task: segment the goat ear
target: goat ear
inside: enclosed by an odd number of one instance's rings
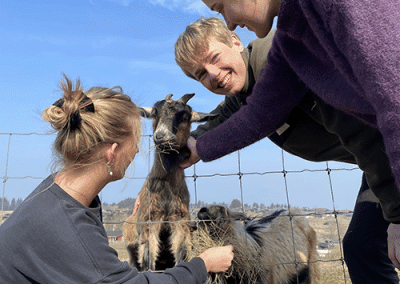
[[[205,113],[192,111],[192,115],[191,122],[202,122],[209,121],[215,119],[219,116],[219,114]]]
[[[148,118],[153,118],[151,117],[152,107],[137,107],[137,109],[141,117]]]

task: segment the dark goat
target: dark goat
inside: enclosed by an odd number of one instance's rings
[[[168,95],[165,99],[156,103],[153,108],[139,108],[140,113],[144,117],[153,119],[153,139],[156,146],[154,164],[139,194],[140,198],[140,204],[137,215],[128,217],[124,225],[123,234],[130,256],[131,265],[135,266],[140,270],[163,270],[187,259],[187,250],[191,249],[189,204],[190,198],[188,189],[185,180],[184,170],[178,166],[191,155],[186,145],[187,140],[190,135],[191,123],[205,121],[216,116],[213,115],[195,112],[186,103],[195,94],[186,94],[176,102],[171,99],[172,95]]]
[[[218,205],[201,208],[197,215],[199,222],[200,239],[212,246],[233,244],[234,252],[234,259],[230,270],[225,274],[210,274],[208,283],[212,281],[216,283],[261,283],[275,284],[316,283],[320,273],[316,262],[317,258],[316,245],[317,241],[315,232],[309,225],[305,218],[289,216],[281,210],[260,218],[248,218],[243,213],[231,212],[228,208]]]

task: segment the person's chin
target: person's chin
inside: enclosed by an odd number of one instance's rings
[[[268,21],[266,28],[265,25],[254,30],[255,33],[258,38],[263,38],[268,35],[268,34],[272,28],[272,26],[273,22],[269,23]]]
[[[263,38],[269,33],[262,30],[257,30],[255,33],[258,38]]]

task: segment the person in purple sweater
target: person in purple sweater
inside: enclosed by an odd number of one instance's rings
[[[128,96],[124,95],[119,87],[110,88],[94,87],[84,92],[78,81],[75,87],[66,76],[65,82],[61,82],[63,97],[42,112],[42,117],[58,132],[54,147],[62,169],[44,180],[24,201],[0,227],[0,283],[144,283],[199,284],[207,281],[207,272],[221,272],[228,269],[233,258],[232,246],[210,248],[188,262],[181,262],[177,266],[162,273],[144,272],[140,274],[136,268],[131,268],[127,262],[121,262],[115,250],[109,246],[105,229],[102,223],[102,209],[98,194],[108,183],[123,178],[126,170],[138,151],[138,144],[140,140],[140,118],[135,105]]]
[[[343,240],[344,258],[353,284],[380,283],[399,283],[399,278],[394,266],[388,257],[387,236],[387,229],[390,223],[384,219],[379,201],[373,194],[373,190],[398,191],[387,156],[383,150],[384,146],[380,132],[375,128],[366,124],[354,117],[330,106],[309,91],[301,102],[296,106],[282,126],[273,134],[267,138],[285,151],[307,160],[316,162],[333,160],[348,163],[357,164],[364,169],[362,182],[349,226]],[[188,77],[199,82],[210,91],[216,94],[225,95],[224,100],[211,112],[218,114],[218,118],[200,125],[190,135],[196,139],[225,121],[244,105],[254,85],[259,79],[267,63],[268,54],[276,30],[271,30],[266,37],[253,40],[245,49],[237,34],[229,30],[223,20],[217,17],[202,17],[186,27],[185,31],[181,33],[175,44],[175,58],[177,63]]]
[[[196,142],[193,138],[188,141],[192,154],[189,163],[193,163],[200,159],[204,161],[214,160],[251,144],[272,134],[284,121],[287,116],[302,99],[309,89],[327,103],[379,129],[383,137],[385,148],[398,189],[400,184],[400,15],[400,1],[360,0],[232,0],[202,0],[210,9],[221,13],[224,17],[229,29],[234,30],[237,26],[246,27],[260,37],[266,36],[271,28],[274,16],[278,16],[277,30],[268,57],[268,63],[247,100],[247,104],[222,124],[201,136]],[[396,267],[400,269],[400,192],[374,191],[381,204],[385,219],[391,222],[388,229],[388,256]]]

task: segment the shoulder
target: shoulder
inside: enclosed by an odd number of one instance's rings
[[[275,34],[276,30],[274,29],[275,30],[271,30],[266,37],[262,38],[258,38],[254,40],[250,41],[250,42],[247,47],[250,50],[259,50],[261,47],[263,50],[268,49],[271,47],[273,38]]]
[[[263,38],[256,39],[250,42],[247,48],[249,51],[249,65],[253,68],[254,77],[256,81],[260,78],[261,74],[267,63],[268,52],[271,48],[273,40],[276,30],[271,30],[267,36]]]

